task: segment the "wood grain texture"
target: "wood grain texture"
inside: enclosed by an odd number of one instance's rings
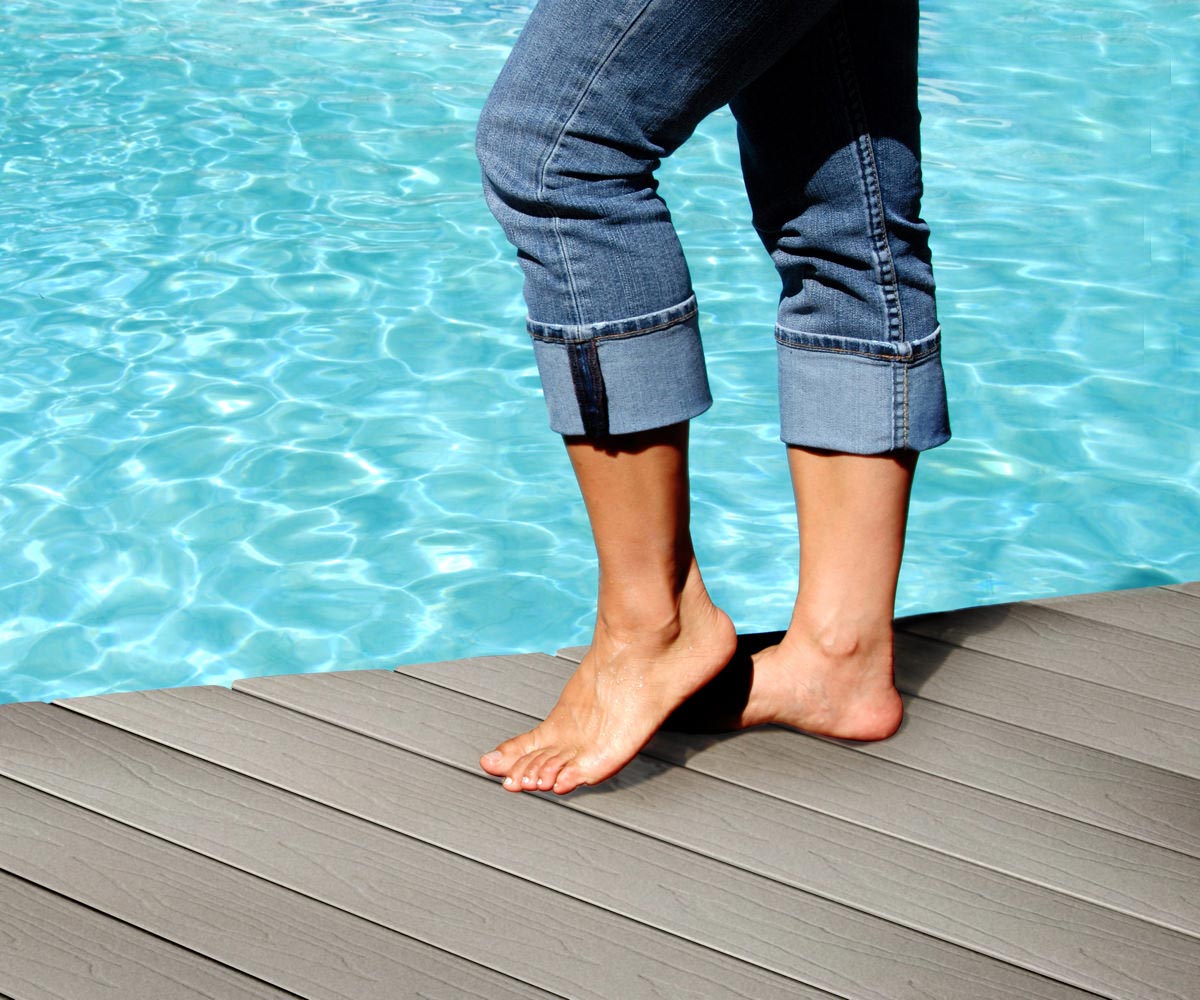
[[[925,1000],[975,998],[1085,997],[1082,992],[708,858],[545,801],[508,795],[482,773],[443,764],[254,698],[213,686],[72,699],[59,705],[466,856],[836,994],[863,1000]]]
[[[7,778],[0,778],[0,868],[278,987],[312,1000],[394,1000],[397,991],[451,1000],[462,997],[544,997],[548,995],[361,919]]]
[[[595,789],[582,789],[561,800],[562,804],[846,905],[1105,996],[1137,998],[1185,997],[1200,973],[1200,941],[997,873],[644,755],[634,760],[614,779]],[[474,768],[479,749],[533,724],[531,718],[420,680],[368,671],[239,680],[236,688],[458,766]],[[1122,954],[1120,966],[1088,956]]]
[[[999,605],[901,619],[896,626],[903,631],[1042,668],[1050,671],[1195,711],[1200,710],[1200,648],[1078,616],[1075,611],[1087,602],[1063,604],[1057,601]],[[1123,602],[1116,605],[1128,617],[1137,617],[1137,610]],[[1156,591],[1183,603],[1194,604],[1193,598]],[[1196,609],[1195,627],[1200,631],[1200,608]]]
[[[1165,585],[1164,589],[1200,598],[1200,582],[1188,582],[1190,583]]]
[[[645,753],[869,828],[1188,933],[1200,935],[1200,901],[1194,894],[1200,883],[1200,860],[1184,855],[884,761],[857,756],[846,747],[772,726],[723,738],[661,733],[647,746]],[[574,664],[556,657],[524,657],[520,672],[501,661],[462,661],[427,668],[399,668],[402,673],[427,679],[442,677],[456,690],[539,717],[547,714]]]
[[[1166,587],[1155,587],[1034,600],[1026,603],[1118,627],[1136,634],[1158,637],[1191,647],[1193,665],[1200,671],[1200,653],[1195,652],[1200,646],[1200,607],[1196,606],[1193,597],[1200,594],[1200,583],[1193,583],[1178,590]],[[1200,685],[1194,672],[1192,682],[1196,687]]]
[[[760,998],[814,995],[794,982],[496,870],[131,735],[60,708],[43,705],[10,705],[0,735],[0,769],[11,777],[306,896],[550,992],[579,998],[710,996]],[[563,963],[561,954],[577,955],[577,962]]]
[[[895,637],[897,686],[906,693],[1054,736],[1194,778],[1200,778],[1200,713],[1126,692],[1116,693],[1112,689],[1011,660],[957,647],[901,632]]]
[[[838,744],[844,747],[921,770],[1178,851],[1200,858],[1200,781],[1040,733],[908,695],[906,699],[906,721],[900,732],[885,742]],[[544,716],[576,661],[537,653],[512,657],[484,657],[397,668],[406,674],[444,683],[483,699]],[[703,737],[692,737],[697,747],[706,744]],[[582,650],[560,651],[581,657]]]
[[[1193,778],[1200,778],[1200,712],[1067,676],[1019,662],[899,631],[896,636],[896,683],[901,692],[981,716],[1079,744]],[[559,650],[558,657],[579,660],[587,649],[576,647]]]
[[[295,995],[275,988],[31,884],[0,872],[0,991],[14,1000],[230,1000],[294,1000]]]
[[[884,742],[842,744],[857,753],[878,757],[1141,840],[1200,858],[1200,781],[1067,741],[914,697],[905,697],[905,722],[898,733]]]
[[[694,741],[676,734],[662,734],[649,752],[699,771],[1015,877],[1193,935],[1200,935],[1200,860],[887,762],[857,755],[846,749],[778,728],[765,728],[721,740],[697,751]]]

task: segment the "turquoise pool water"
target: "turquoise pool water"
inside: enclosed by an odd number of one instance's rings
[[[593,550],[559,440],[546,430],[512,256],[482,202],[471,144],[476,113],[528,9],[527,5],[433,0],[173,0],[17,0],[6,5],[0,81],[0,702],[207,682],[268,673],[369,667],[586,642],[593,589]],[[995,2],[983,19],[962,4],[925,4],[922,58],[927,183],[955,439],[921,459],[899,604],[900,613],[1200,578],[1200,290],[1198,284],[1200,24],[1191,1],[1114,4]],[[663,185],[694,269],[717,405],[693,426],[696,539],[714,593],[745,631],[777,628],[787,621],[797,548],[774,401],[773,274],[748,226],[730,118],[716,114],[664,171]]]

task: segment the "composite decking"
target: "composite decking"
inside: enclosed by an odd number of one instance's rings
[[[176,998],[358,1000],[411,997],[766,998],[1083,1000],[1196,1000],[1200,995],[1200,584],[1190,584],[947,612],[902,620],[896,650],[907,719],[895,738],[871,745],[828,741],[772,727],[722,737],[661,733],[615,781],[563,797],[507,793],[476,769],[477,754],[545,713],[581,651],[474,659],[409,667],[247,679],[226,687],[183,688],[0,706],[0,1000],[172,1000]]]

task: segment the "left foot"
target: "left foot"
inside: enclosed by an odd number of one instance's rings
[[[619,636],[598,620],[592,645],[546,720],[534,729],[505,742],[480,760],[481,767],[492,775],[504,777],[504,787],[513,792],[551,790],[561,794],[608,779],[630,761],[680,704],[719,673],[735,652],[736,636],[731,620],[711,602],[694,568],[681,596],[678,617],[667,626]]]
[[[752,657],[752,681],[746,706],[732,728],[745,728],[770,723],[825,736],[858,741],[882,740],[894,734],[901,724],[904,704],[894,684],[892,635],[890,628],[835,649],[795,630],[779,644],[764,649]]]

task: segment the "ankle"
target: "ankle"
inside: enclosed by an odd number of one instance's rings
[[[851,662],[875,658],[883,654],[891,658],[893,634],[891,617],[864,617],[856,615],[816,614],[798,605],[788,630],[788,638],[814,648],[830,660]]]
[[[602,575],[597,612],[597,628],[603,627],[610,636],[624,641],[652,638],[669,643],[680,636],[687,622],[696,620],[697,614],[714,609],[694,559],[682,578],[662,576],[634,580],[607,578]]]

